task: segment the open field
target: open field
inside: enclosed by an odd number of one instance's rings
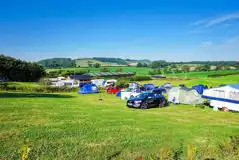
[[[210,71],[194,72],[182,73],[168,74],[164,74],[168,77],[179,77],[186,78],[184,77],[192,78],[196,78],[207,77],[208,75],[226,73],[232,73],[239,72],[239,70],[221,70],[217,71]],[[152,68],[138,67],[109,67],[109,68],[111,72],[115,72],[117,69],[122,68],[124,72],[136,72],[137,75],[148,75],[148,73],[151,69]],[[61,70],[71,70],[80,71],[85,70],[83,71],[88,71],[88,70],[93,73],[102,71],[101,70],[101,68],[69,68],[65,68]],[[55,71],[60,69],[47,69],[47,72],[51,71]]]
[[[166,74],[167,76],[172,77],[183,77],[181,78],[188,77],[190,78],[195,77],[193,78],[197,77],[200,78],[207,77],[209,75],[217,74],[232,73],[238,73],[239,71],[239,70],[220,70],[218,71],[211,71],[195,72],[182,73],[170,74]]]
[[[157,79],[148,81],[144,81],[140,82],[141,84],[148,83],[152,83],[157,85],[161,85],[168,82],[172,84],[177,86],[181,84],[184,84],[189,87],[200,84],[207,85],[209,87],[213,87],[218,86],[222,84],[234,84],[239,83],[239,75],[229,75],[231,76],[226,76],[214,78],[208,78],[204,77],[198,78],[191,78],[187,79],[181,78],[175,78]]]
[[[145,110],[126,109],[125,102],[112,95],[103,95],[104,101],[98,101],[99,95],[78,95],[77,93],[59,94],[37,94],[15,93],[2,93],[0,95],[0,109],[0,142],[1,148],[0,155],[0,159],[19,159],[20,154],[19,151],[22,147],[28,147],[31,149],[29,155],[31,159],[117,159],[134,159],[139,156],[143,156],[145,159],[156,158],[163,152],[169,148],[181,148],[184,157],[189,143],[195,146],[202,155],[198,154],[197,156],[207,157],[211,158],[219,156],[216,150],[216,146],[221,143],[227,142],[229,136],[239,136],[239,118],[237,113],[233,113],[215,112],[208,108],[202,109],[197,107],[182,105]],[[230,159],[237,159],[237,155],[230,154],[225,156]]]
[[[145,68],[141,67],[143,68],[133,67],[109,67],[109,68],[111,72],[115,72],[117,69],[122,68],[123,70],[123,72],[136,72],[138,76],[139,75],[148,75],[148,70],[149,72],[150,68]],[[93,73],[97,72],[100,72],[101,70],[101,68],[75,68],[75,71],[87,70],[85,71],[91,70],[89,71]],[[65,68],[62,70],[74,70],[74,68]],[[47,72],[56,70],[60,70],[58,69],[47,69]]]

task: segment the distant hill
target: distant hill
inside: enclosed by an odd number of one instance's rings
[[[93,65],[97,63],[98,63],[102,66],[126,66],[130,65],[131,66],[135,66],[139,63],[144,63],[149,64],[152,62],[149,60],[138,60],[126,59],[116,58],[98,57],[94,57],[92,58],[80,58],[76,59],[64,58],[57,58],[45,59],[38,62],[38,63],[47,68],[68,68],[76,66],[77,67],[88,67],[89,65]]]
[[[39,64],[47,68],[67,68],[74,67],[75,63],[75,60],[73,60],[69,58],[52,58],[50,59],[46,59],[36,62]]]

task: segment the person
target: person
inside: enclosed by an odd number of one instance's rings
[[[176,104],[176,98],[174,96],[172,101],[174,104],[175,106]]]

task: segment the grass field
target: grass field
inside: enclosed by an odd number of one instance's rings
[[[232,73],[236,73],[234,72],[238,73],[239,71],[239,70],[220,70],[218,71],[211,71],[195,72],[182,73],[170,74],[165,74],[169,77],[179,77],[186,78],[184,77],[192,78],[196,78],[194,77],[200,78],[207,77],[209,75],[217,74]]]
[[[149,72],[150,68],[146,68],[130,67],[109,67],[109,68],[111,72],[115,72],[117,69],[122,68],[123,70],[123,72],[136,72],[138,76],[139,75],[148,75],[148,70]],[[75,71],[87,70],[88,72],[88,69],[91,70],[89,71],[93,73],[97,72],[100,72],[101,70],[101,68],[90,68],[90,69],[88,68],[76,68]],[[60,70],[58,69],[47,69],[47,72],[56,70]],[[64,70],[74,70],[74,68],[64,68]]]
[[[213,87],[218,86],[222,84],[234,84],[239,83],[239,75],[229,75],[231,76],[226,76],[214,78],[208,78],[204,77],[198,78],[191,78],[187,79],[181,78],[175,78],[157,79],[149,81],[144,81],[140,82],[141,84],[148,83],[152,83],[157,85],[161,85],[168,82],[172,84],[177,86],[181,84],[184,84],[189,87],[200,84],[207,85],[209,87]]]
[[[220,71],[212,71],[194,72],[183,73],[169,74],[164,74],[168,77],[174,77],[191,78],[199,78],[208,77],[206,76],[211,75],[217,73],[217,74],[222,73],[232,73],[239,72],[239,70],[222,70]],[[148,75],[148,73],[151,69],[152,68],[138,67],[109,67],[109,68],[111,72],[115,72],[117,69],[122,68],[124,72],[136,72],[137,75]],[[100,72],[101,70],[101,68],[67,68],[62,69],[65,70],[71,70],[80,71],[84,70],[86,71],[91,70],[89,71],[93,73],[97,72]],[[58,70],[60,69],[47,69],[47,72],[52,71]]]
[[[16,93],[5,93],[1,92],[0,95],[0,144],[1,148],[0,155],[0,159],[20,159],[21,153],[21,149],[30,148],[29,155],[31,159],[134,159],[141,156],[147,159],[155,159],[161,155],[165,154],[169,154],[170,148],[178,149],[183,151],[181,156],[185,158],[189,144],[193,145],[201,153],[197,153],[198,159],[219,157],[216,145],[227,142],[229,136],[239,136],[239,115],[236,113],[231,113],[215,112],[208,108],[202,109],[197,107],[182,105],[145,110],[126,109],[125,102],[112,95],[103,95],[105,101],[98,101],[99,94],[93,95],[78,95],[77,93],[59,94],[38,94]],[[223,155],[230,159],[238,159],[236,154]]]

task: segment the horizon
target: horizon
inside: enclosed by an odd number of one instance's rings
[[[75,59],[75,58],[108,57],[139,60],[143,59],[154,60],[165,60],[169,62],[212,61],[239,61],[239,8],[238,10],[239,2],[235,0],[229,2],[225,0],[219,2],[215,1],[208,2],[204,0],[195,2],[188,1],[173,1],[161,2],[150,0],[146,2],[140,1],[127,1],[123,0],[119,2],[106,1],[100,2],[95,0],[62,2],[53,0],[49,1],[44,0],[40,2],[20,1],[14,0],[10,2],[3,2],[0,12],[0,54],[3,54],[27,61],[37,61],[45,59],[61,57]]]

